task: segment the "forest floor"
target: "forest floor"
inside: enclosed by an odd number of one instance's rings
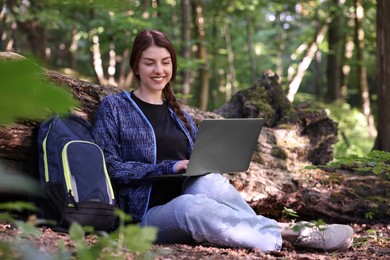
[[[284,243],[282,251],[264,253],[259,250],[255,250],[239,248],[224,248],[203,244],[189,244],[155,245],[143,255],[127,253],[127,259],[168,259],[172,260],[179,259],[277,259],[357,259],[390,259],[390,224],[360,225],[353,225],[355,233],[353,247],[346,252],[316,252],[296,249],[286,242]],[[74,256],[76,247],[74,243],[67,234],[55,232],[49,228],[40,228],[41,234],[38,238],[33,236],[25,237],[20,237],[20,231],[8,225],[0,224],[0,259],[26,259],[28,258],[18,257],[19,252],[15,252],[11,253],[12,257],[9,257],[10,253],[4,252],[4,244],[10,244],[16,249],[18,243],[23,243],[28,244],[42,255],[48,254],[55,255],[60,250],[61,244],[65,246],[70,253]],[[85,238],[87,242],[93,244],[96,239],[95,235],[90,235]],[[53,259],[58,259],[58,255]]]

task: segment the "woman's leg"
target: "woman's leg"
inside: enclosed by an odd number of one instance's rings
[[[220,174],[209,174],[199,177],[191,177],[187,179],[183,186],[182,191],[183,194],[203,194],[207,196],[207,197],[227,206],[237,211],[239,211],[243,214],[256,215],[255,211],[251,208],[238,191],[232,186],[227,178]]]
[[[251,215],[257,215],[254,211],[242,197],[238,191],[232,186],[227,178],[220,174],[209,174],[207,175],[188,179],[183,186],[183,193],[190,194],[204,194],[210,198],[220,203],[227,205],[233,209],[245,212]],[[296,240],[299,235],[299,231],[293,230],[294,224],[290,223],[278,223],[278,226],[281,232],[282,237],[288,241],[293,242]]]
[[[243,214],[240,210],[234,209],[227,205],[220,203],[213,199],[203,194],[184,194],[164,205],[154,207],[150,209],[141,223],[144,226],[157,226],[159,230],[157,242],[164,243],[186,243],[194,240],[198,242],[208,242],[216,245],[234,247],[258,248],[264,251],[276,250],[280,250],[282,243],[280,232],[278,227],[276,221],[252,214],[247,213]]]

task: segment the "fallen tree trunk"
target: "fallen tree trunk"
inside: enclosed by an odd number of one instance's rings
[[[322,111],[311,111],[306,107],[295,108],[286,100],[274,75],[266,72],[259,81],[249,89],[237,93],[228,104],[213,112],[203,112],[193,107],[182,106],[199,124],[205,118],[236,117],[263,117],[265,121],[265,126],[260,134],[259,141],[250,166],[247,172],[227,176],[233,184],[256,211],[260,214],[280,220],[284,218],[283,211],[284,207],[296,210],[301,217],[313,219],[322,218],[326,220],[340,222],[363,222],[388,218],[389,214],[389,201],[386,191],[390,190],[390,183],[375,176],[364,176],[347,173],[329,173],[318,170],[301,170],[307,165],[328,163],[333,157],[332,145],[337,141],[337,125]],[[17,169],[24,174],[28,174],[30,167],[31,136],[32,130],[39,122],[24,121],[15,123],[6,127],[0,128],[0,162],[7,168]],[[123,91],[114,87],[99,85],[71,78],[52,71],[46,71],[46,76],[59,86],[67,88],[80,103],[79,107],[76,112],[93,123],[95,110],[105,96]],[[370,219],[367,219],[367,213],[370,213]],[[374,202],[373,197],[377,198]]]

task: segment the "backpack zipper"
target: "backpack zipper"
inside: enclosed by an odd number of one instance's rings
[[[92,145],[97,147],[101,153],[102,155],[103,162],[104,172],[109,189],[110,197],[109,196],[110,202],[110,204],[112,204],[114,199],[114,194],[109,176],[106,167],[105,162],[104,155],[99,146],[96,144],[92,142],[80,140],[74,140],[67,143],[66,143],[62,150],[62,157],[64,173],[65,182],[68,193],[68,196],[72,196],[73,200],[75,201],[72,190],[71,179],[71,173],[67,154],[67,150],[70,144],[75,143],[83,143]]]
[[[46,147],[47,139],[51,129],[52,125],[52,122],[49,126],[48,130],[44,139],[42,143],[43,150],[44,154],[43,158],[44,164],[44,169],[45,181],[48,182],[49,182],[48,162],[47,155],[47,151]]]

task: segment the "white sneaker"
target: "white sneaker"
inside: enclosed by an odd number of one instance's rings
[[[304,224],[301,229],[298,238],[294,244],[295,246],[326,251],[347,251],[352,245],[353,241],[353,237],[354,231],[350,226],[346,225],[334,224],[330,225],[326,225],[322,228],[317,226]]]

